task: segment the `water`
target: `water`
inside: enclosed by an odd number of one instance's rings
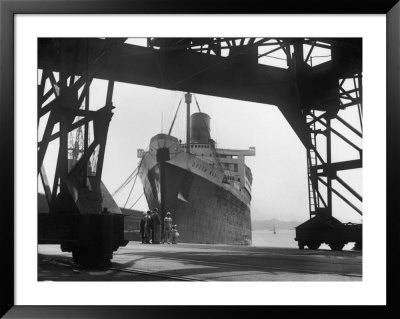
[[[252,231],[252,246],[265,247],[293,248],[298,248],[298,242],[294,240],[295,236],[295,229],[277,229],[275,235],[272,230],[258,230]],[[350,250],[354,247],[354,243],[350,243],[344,246],[343,250]],[[330,250],[329,246],[325,244],[320,245],[320,249],[326,249]]]

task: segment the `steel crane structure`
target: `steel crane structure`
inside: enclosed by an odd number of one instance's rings
[[[39,242],[60,242],[62,250],[71,251],[76,261],[82,263],[106,261],[113,257],[111,253],[126,243],[123,237],[123,217],[101,180],[108,127],[114,107],[112,101],[114,82],[121,82],[261,103],[277,106],[295,132],[307,151],[307,159],[310,219],[321,218],[329,225],[340,224],[332,215],[333,195],[337,196],[362,216],[360,205],[363,197],[343,178],[338,175],[341,171],[362,168],[362,149],[354,139],[362,139],[362,39],[358,38],[148,38],[146,47],[127,43],[125,38],[96,39],[74,38],[40,38],[38,42],[38,66],[40,73],[38,88],[38,119],[46,119],[46,126],[38,144],[38,174],[41,178],[49,205],[49,213],[39,217]],[[105,105],[96,111],[91,111],[89,97],[90,85],[94,78],[109,81]],[[84,131],[84,147],[83,154],[72,167],[68,165],[68,137],[79,128]],[[54,181],[51,186],[48,181],[43,163],[49,143],[59,140],[59,149]],[[356,151],[357,157],[333,162],[332,139],[334,135]],[[355,108],[359,115],[359,125],[355,126],[340,115],[340,110]],[[87,166],[96,149],[97,160],[94,175],[88,174]],[[279,59],[285,64],[280,67],[261,62],[264,58]],[[318,63],[318,56],[312,53],[322,49],[328,54],[323,63]],[[298,242],[300,247],[316,248],[316,242],[311,240]],[[342,242],[340,238],[330,243],[332,248],[340,249]],[[90,126],[93,131],[93,141],[88,141]],[[338,123],[345,128],[346,134],[336,127]]]

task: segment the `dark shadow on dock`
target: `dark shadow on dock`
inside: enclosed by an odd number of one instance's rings
[[[39,267],[38,280],[71,281],[159,281],[172,280],[161,276],[166,275],[191,278],[210,281],[272,281],[276,280],[285,281],[285,275],[291,281],[300,281],[313,275],[332,280],[332,276],[336,276],[337,281],[351,280],[344,274],[351,274],[360,279],[362,274],[362,257],[361,252],[347,251],[340,252],[332,251],[315,251],[279,248],[228,246],[196,245],[179,244],[173,247],[165,245],[151,245],[145,247],[138,243],[133,243],[117,251],[111,266],[117,268],[139,269],[150,272],[156,276],[141,274],[125,273],[115,270],[82,269],[72,264],[72,257],[61,257],[69,259],[69,264],[56,263],[60,256],[55,255],[39,255]],[[125,262],[120,259],[129,260]],[[159,266],[162,262],[161,270]],[[159,267],[154,267],[156,263]],[[146,264],[150,265],[147,269]]]

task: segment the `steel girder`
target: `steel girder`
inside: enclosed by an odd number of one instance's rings
[[[226,39],[148,39],[149,47],[142,47],[118,42],[106,51],[107,41],[100,39],[89,39],[89,60],[94,61],[100,56],[96,69],[93,73],[92,77],[106,80],[112,77],[115,81],[155,87],[164,89],[184,91],[274,105],[278,106],[305,146],[308,142],[307,129],[302,115],[306,109],[328,110],[337,108],[339,103],[338,80],[361,72],[361,39],[272,39],[272,44],[279,46],[287,54],[288,68],[284,69],[258,63],[259,57],[257,51],[259,46],[270,44],[271,39],[250,39],[246,42]],[[50,68],[54,71],[60,71],[62,66],[78,75],[84,74],[86,69],[86,39],[39,39],[39,68]],[[303,55],[302,50],[289,50],[295,45],[307,44],[317,46],[328,46],[332,51],[332,60],[317,67],[308,67],[305,62],[300,69],[293,63],[295,55]],[[221,47],[223,43],[230,43],[230,53],[227,57],[216,55],[217,49],[204,52],[196,47],[212,42]],[[62,58],[59,52],[62,45],[67,50]]]
[[[335,194],[355,211],[362,216],[362,211],[355,202],[362,203],[362,197],[353,187],[338,175],[338,172],[354,169],[358,169],[362,168],[362,149],[356,141],[362,138],[362,79],[360,75],[354,75],[354,77],[341,80],[339,89],[341,96],[340,109],[349,108],[355,108],[359,116],[359,129],[348,122],[337,113],[325,112],[317,116],[314,110],[310,110],[307,114],[306,118],[309,129],[311,140],[311,145],[307,149],[308,181],[310,217],[320,214],[332,216],[332,195]],[[342,142],[347,144],[354,150],[357,155],[345,160],[333,162],[332,157],[332,135],[337,136]],[[337,181],[340,186],[347,190],[349,194],[345,195],[333,187],[332,181]],[[338,129],[332,127],[333,122],[340,124],[350,132],[345,134]],[[351,81],[353,85],[350,89],[343,86],[346,81]],[[318,136],[322,136],[324,140],[321,146],[317,141]]]

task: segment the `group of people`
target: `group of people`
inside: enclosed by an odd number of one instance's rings
[[[161,233],[162,225],[160,217],[158,213],[158,209],[154,207],[153,211],[143,212],[142,218],[140,222],[140,231],[142,239],[142,244],[146,244],[153,243],[151,244],[169,243],[176,244],[179,236],[177,229],[177,225],[172,225],[172,220],[171,213],[167,212],[165,217],[163,221],[163,231],[162,242],[161,239]]]

